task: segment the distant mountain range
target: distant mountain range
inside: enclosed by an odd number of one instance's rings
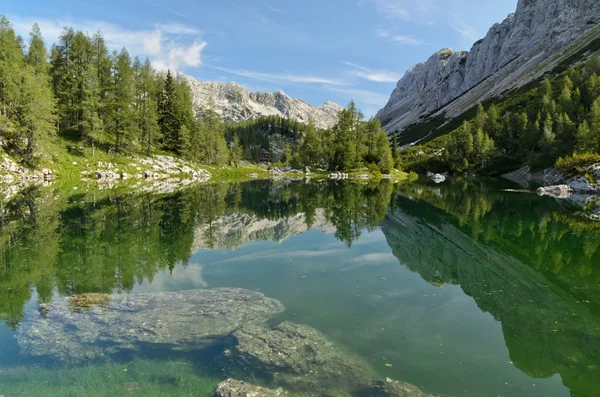
[[[293,98],[281,91],[271,93],[251,92],[237,83],[201,82],[189,76],[182,74],[178,74],[178,78],[187,82],[192,90],[195,110],[200,113],[209,106],[209,100],[213,99],[216,112],[221,116],[224,121],[233,122],[239,122],[256,119],[262,116],[268,116],[277,115],[304,123],[308,123],[311,119],[318,128],[331,128],[338,120],[338,114],[343,108],[339,104],[329,101],[320,106],[313,106],[302,100]]]

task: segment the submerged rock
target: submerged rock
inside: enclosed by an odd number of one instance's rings
[[[373,382],[376,377],[373,371],[367,363],[330,342],[322,333],[308,326],[285,322],[272,329],[250,325],[240,329],[233,334],[237,344],[224,354],[223,360],[235,370],[247,373],[261,374],[272,379],[274,385],[282,386],[292,391],[325,393],[329,392],[338,395],[357,392]]]
[[[228,379],[218,385],[215,391],[215,397],[277,397],[287,395],[282,389],[272,390],[268,389],[241,381],[233,379]]]
[[[117,298],[99,306],[91,305],[84,310],[73,310],[71,299],[60,299],[46,305],[43,316],[36,310],[28,312],[16,336],[23,354],[33,356],[50,356],[60,360],[73,362],[88,359],[98,359],[111,354],[131,352],[135,353],[155,349],[163,349],[180,351],[199,350],[220,342],[237,329],[247,324],[261,324],[285,310],[281,303],[260,293],[241,289],[228,288],[177,292],[140,294]]]
[[[359,397],[435,397],[435,395],[425,393],[416,386],[406,383],[387,379],[386,381],[378,380],[358,394]]]

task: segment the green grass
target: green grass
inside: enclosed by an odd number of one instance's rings
[[[43,397],[89,397],[124,396],[159,397],[166,396],[205,397],[214,396],[214,390],[219,381],[202,375],[198,369],[188,362],[182,362],[135,359],[127,363],[108,363],[67,368],[21,367],[0,371],[0,394],[6,397],[20,396]]]
[[[269,178],[269,172],[263,168],[258,166],[244,163],[237,167],[233,166],[201,166],[213,175],[209,182],[239,181],[244,181],[257,179],[249,176],[251,174],[257,174],[259,179],[264,179]]]

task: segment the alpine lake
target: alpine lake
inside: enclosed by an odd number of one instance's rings
[[[0,396],[213,396],[216,384],[230,377],[275,389],[281,387],[291,396],[345,396],[590,397],[600,395],[600,225],[583,218],[571,201],[506,190],[517,188],[508,181],[452,178],[439,185],[431,181],[364,183],[316,181],[263,181],[198,185],[172,194],[117,192],[113,190],[65,193],[49,188],[24,190],[2,205],[0,213]],[[400,381],[405,394],[387,394],[369,385]]]

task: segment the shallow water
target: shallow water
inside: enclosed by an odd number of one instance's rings
[[[389,378],[414,384],[426,391],[451,396],[595,396],[600,386],[600,228],[578,217],[570,203],[501,189],[514,187],[499,181],[451,180],[441,186],[426,182],[372,185],[345,183],[269,183],[206,185],[175,194],[158,196],[98,192],[67,196],[58,192],[28,191],[5,205],[1,222],[0,299],[0,395],[37,395],[31,384],[39,380],[40,364],[61,375],[73,370],[74,366],[23,351],[16,338],[32,316],[41,316],[40,304],[77,294],[104,293],[113,295],[235,287],[260,292],[283,303],[285,311],[268,322],[273,326],[285,320],[315,327],[334,343],[366,360],[382,379]],[[78,381],[82,391],[93,382],[96,389],[117,382],[129,385],[120,368],[145,362],[187,360],[201,375],[218,381],[222,375],[209,356],[198,357],[147,348],[132,354],[110,352],[109,363],[119,368],[113,378]],[[167,394],[181,395],[181,383],[162,382]],[[72,389],[56,388],[55,395],[86,395]],[[127,392],[143,392],[144,380],[137,379]],[[102,359],[88,365],[103,366]]]

